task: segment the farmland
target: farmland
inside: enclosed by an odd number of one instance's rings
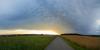
[[[79,35],[63,35],[62,37],[63,37],[65,40],[69,41],[74,44],[71,44],[73,46],[73,48],[75,48],[76,50],[86,50],[87,49],[87,50],[100,50],[100,37],[92,37],[92,36],[79,36]],[[77,45],[75,46],[75,45]],[[78,46],[76,47],[76,46]],[[74,46],[73,45],[74,45]],[[80,47],[80,48],[79,48]]]
[[[48,36],[44,35],[46,36],[42,35],[38,35],[40,36],[34,35],[36,36],[32,35],[34,36],[0,36],[0,50],[44,50],[47,45],[56,37],[52,36]]]

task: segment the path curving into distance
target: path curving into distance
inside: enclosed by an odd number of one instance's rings
[[[62,38],[58,37],[52,41],[47,47],[45,50],[75,50],[67,44]]]

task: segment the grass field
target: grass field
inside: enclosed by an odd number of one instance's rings
[[[69,41],[71,46],[77,50],[100,50],[100,37],[96,37],[84,36],[71,35],[64,35],[63,38],[68,41]]]
[[[8,37],[10,36],[6,37],[7,36],[3,37],[4,36],[1,37],[0,35],[0,50],[44,50],[44,48],[56,37],[52,36],[14,36]]]

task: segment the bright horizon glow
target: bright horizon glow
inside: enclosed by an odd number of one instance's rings
[[[7,35],[18,34],[37,34],[50,35],[59,35],[59,34],[53,31],[49,30],[23,30],[20,29],[16,30],[0,30],[0,34],[1,33],[0,35]]]

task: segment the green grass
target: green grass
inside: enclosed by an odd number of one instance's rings
[[[84,47],[77,44],[77,43],[70,41],[70,40],[63,37],[62,37],[66,43],[70,45],[70,46],[76,50],[91,50],[89,49]]]
[[[11,37],[0,37],[0,50],[44,50],[47,45],[56,37],[52,36],[13,36]]]

